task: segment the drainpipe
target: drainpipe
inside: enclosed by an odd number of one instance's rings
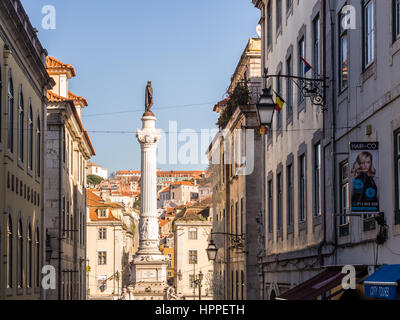
[[[322,5],[322,24],[323,24],[322,28],[323,40],[323,67],[324,85],[323,92],[325,103],[324,101],[323,120],[323,126],[322,135],[323,133],[322,141],[324,141],[326,136],[325,132],[326,128],[325,123],[326,119],[325,115],[327,102],[326,95],[326,78],[327,74],[326,69],[327,64],[326,57],[326,44],[327,38],[326,34],[327,30],[326,25],[326,15],[327,17],[326,8],[327,8],[326,4],[327,0],[323,0]],[[323,175],[322,179],[323,189],[324,190],[323,195],[323,241],[320,247],[320,267],[324,266],[324,257],[322,253],[323,246],[326,244],[326,210],[326,156],[325,147],[322,153]]]
[[[336,116],[335,112],[336,108],[336,76],[335,69],[336,65],[335,60],[335,26],[335,19],[336,15],[334,6],[335,2],[331,0],[330,7],[331,33],[331,62],[332,68],[331,81],[332,105],[331,109],[332,131],[331,141],[332,149],[332,167],[333,205],[333,211],[334,233],[334,240],[335,246],[336,248],[338,243],[337,234],[337,217],[335,216],[337,211],[337,192],[336,169]],[[335,264],[336,262],[336,254],[335,256]]]

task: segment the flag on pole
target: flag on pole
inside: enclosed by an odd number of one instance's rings
[[[312,69],[312,68],[311,64],[306,61],[303,57],[300,57],[301,60],[304,64],[304,74],[305,74]]]
[[[262,135],[268,135],[268,129],[269,131],[268,127],[264,126],[260,126],[259,129],[259,134]]]
[[[285,105],[285,100],[277,93],[275,91],[276,99],[276,105],[275,110],[279,113],[281,113],[284,103]]]

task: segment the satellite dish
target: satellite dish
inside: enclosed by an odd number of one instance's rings
[[[257,25],[256,30],[257,33],[260,39],[262,36],[262,30],[261,25]]]

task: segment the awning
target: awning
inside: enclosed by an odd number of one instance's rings
[[[380,268],[373,274],[364,281],[365,290],[365,294],[369,297],[374,298],[394,300],[398,299],[397,298],[398,289],[400,282],[400,265],[385,265]]]
[[[325,293],[341,285],[342,281],[346,274],[341,273],[343,267],[330,267],[314,277],[287,291],[276,299],[281,300],[314,300],[321,296]],[[361,268],[358,266],[356,266],[356,270],[357,276],[364,272],[366,268]]]

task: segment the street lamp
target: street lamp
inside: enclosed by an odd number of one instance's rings
[[[215,261],[217,255],[218,249],[215,244],[213,240],[211,239],[209,243],[208,248],[206,250],[209,261]]]
[[[260,126],[266,126],[270,127],[272,123],[273,116],[276,105],[276,104],[273,99],[273,97],[270,91],[270,89],[264,88],[259,100],[256,106],[257,108],[258,119]]]
[[[222,232],[212,232],[211,235],[222,235],[229,236],[231,239],[232,246],[237,249],[243,248],[244,244],[244,235],[242,234],[234,234]],[[211,238],[209,242],[209,244],[206,250],[209,261],[215,261],[217,255],[218,249],[215,244],[212,238]]]

